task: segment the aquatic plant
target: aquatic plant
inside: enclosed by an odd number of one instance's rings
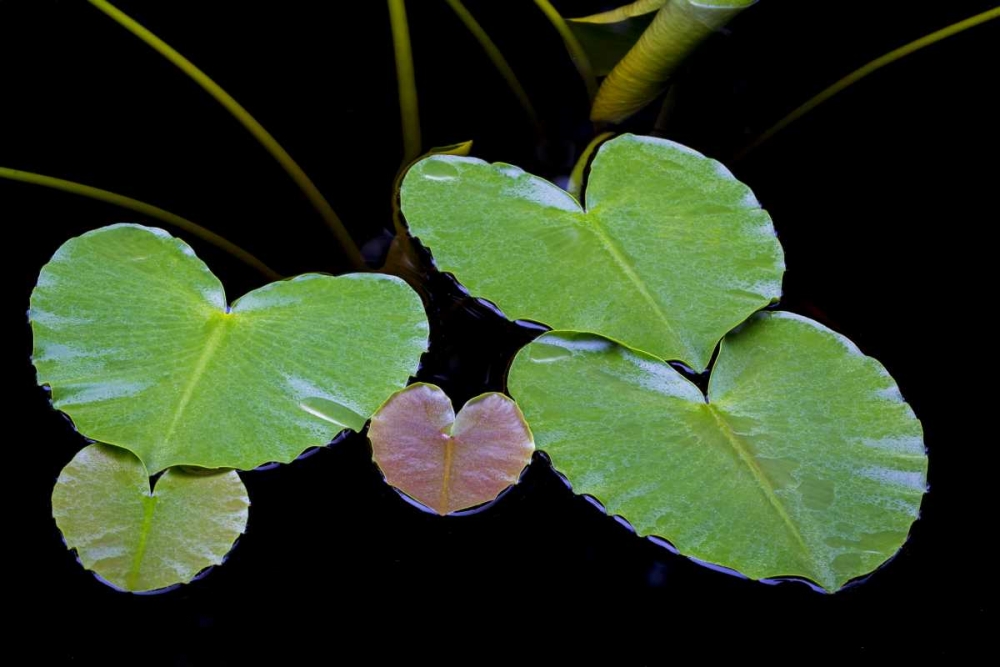
[[[897,433],[890,432],[890,434],[881,439],[891,451],[895,446],[895,454],[903,454],[911,458],[906,459],[908,465],[914,468],[913,470],[904,470],[900,468],[890,468],[885,466],[879,467],[877,464],[870,467],[866,467],[868,462],[865,461],[863,457],[857,460],[858,465],[863,465],[856,471],[863,471],[867,470],[870,474],[862,476],[872,481],[876,490],[881,491],[891,488],[890,495],[896,493],[902,494],[903,498],[903,505],[897,504],[898,514],[893,515],[893,521],[898,522],[893,525],[891,529],[882,530],[878,530],[878,518],[875,519],[876,523],[873,530],[874,531],[866,532],[861,528],[872,528],[872,526],[859,524],[859,529],[860,533],[856,534],[852,531],[842,531],[835,533],[837,534],[823,536],[825,545],[824,552],[824,557],[829,555],[828,561],[832,559],[832,563],[828,562],[817,565],[817,560],[811,550],[816,548],[808,545],[798,544],[802,547],[803,553],[794,554],[795,557],[799,559],[799,561],[806,561],[806,565],[788,566],[783,565],[777,566],[774,565],[774,559],[769,560],[765,557],[762,562],[759,560],[748,563],[750,564],[743,565],[744,561],[740,560],[741,556],[738,554],[735,556],[722,558],[710,555],[705,556],[706,552],[696,550],[702,547],[699,546],[693,549],[690,549],[681,544],[681,550],[685,553],[689,553],[694,556],[699,557],[704,557],[705,560],[712,560],[712,562],[723,562],[723,563],[743,570],[752,576],[758,577],[769,576],[776,573],[768,569],[770,567],[778,567],[778,574],[798,574],[809,577],[815,581],[821,583],[826,587],[831,590],[838,587],[853,576],[869,571],[888,555],[891,555],[905,537],[906,528],[909,524],[909,520],[908,518],[900,531],[898,523],[903,520],[899,517],[910,517],[915,516],[916,509],[919,505],[919,498],[923,488],[922,466],[925,465],[925,459],[923,458],[922,451],[918,454],[913,447],[914,437],[919,438],[919,433],[912,433],[913,426],[916,422],[912,419],[912,415],[909,415],[910,421],[903,419],[904,425],[899,428],[899,432],[907,431],[901,435]],[[536,363],[545,364],[552,364],[550,365],[542,365],[541,368],[546,369],[551,369],[558,368],[561,363],[570,363],[570,360],[576,360],[578,356],[584,358],[579,361],[587,366],[587,368],[597,367],[593,365],[593,361],[587,359],[588,355],[579,355],[575,352],[579,350],[590,351],[600,350],[605,351],[615,349],[616,353],[623,357],[633,359],[628,355],[638,355],[633,358],[644,359],[647,364],[655,364],[652,366],[643,366],[643,364],[638,364],[650,374],[647,376],[636,378],[634,384],[637,385],[636,389],[649,389],[648,384],[651,382],[657,382],[662,380],[665,374],[669,375],[668,370],[672,368],[664,363],[663,359],[666,358],[673,359],[678,358],[683,359],[693,366],[700,370],[704,368],[708,365],[708,358],[709,354],[704,353],[705,349],[711,350],[715,342],[727,332],[732,327],[731,326],[724,326],[716,327],[720,331],[714,331],[710,334],[703,334],[702,337],[715,338],[709,343],[702,342],[701,346],[702,350],[700,357],[696,346],[690,343],[686,345],[688,349],[687,356],[680,354],[673,354],[669,351],[663,350],[656,351],[653,357],[643,357],[643,353],[639,350],[630,350],[626,347],[622,346],[611,341],[603,342],[599,338],[587,339],[591,341],[582,347],[573,347],[575,343],[572,337],[567,338],[564,334],[554,333],[556,334],[548,334],[546,338],[530,347],[526,350],[523,359],[526,359],[525,364],[532,360]],[[774,496],[768,499],[771,504],[772,508],[781,519],[781,511],[778,506],[781,504],[779,500],[774,500],[782,496],[778,492],[786,489],[791,484],[798,481],[800,488],[803,484],[796,475],[797,468],[801,462],[797,461],[780,460],[772,466],[768,464],[762,466],[758,465],[757,467],[762,469],[761,474],[768,475],[772,475],[779,480],[771,485],[777,488],[771,488],[771,496]],[[807,510],[815,510],[817,506],[822,505],[826,509],[838,504],[833,501],[837,496],[827,485],[821,484],[805,484],[805,488],[802,489],[800,502],[805,509],[800,511],[804,512]],[[622,267],[617,257],[614,259],[622,270],[623,274],[628,280],[632,282],[635,289],[634,293],[630,293],[627,289],[623,290],[619,289],[619,291],[628,295],[628,297],[635,298],[639,298],[640,301],[644,301],[648,304],[652,302],[656,303],[654,298],[643,293],[644,291],[649,293],[649,289],[639,284],[645,285],[647,278],[651,278],[652,274],[640,276],[638,280],[635,279],[632,274],[638,275],[635,270],[635,267],[626,266]],[[884,399],[890,403],[894,402],[899,403],[896,396],[892,391],[895,385],[891,384],[891,380],[885,382],[884,376],[876,372],[877,377],[883,378],[883,380],[876,380],[874,375],[868,378],[857,388],[862,392],[873,392],[879,395],[879,400]],[[646,348],[649,347],[644,343],[638,343],[635,339],[627,340],[630,336],[621,335],[603,327],[612,327],[616,318],[610,318],[609,320],[603,323],[598,322],[594,325],[581,325],[581,328],[588,328],[594,331],[598,334],[607,334],[619,341],[641,348],[647,352],[654,351]],[[65,527],[71,525],[72,519],[69,515],[73,513],[73,509],[74,503],[70,501],[68,502],[64,501],[59,504],[60,509],[57,509],[57,516],[65,517],[60,519],[60,526],[64,527],[64,534],[66,534],[68,543],[72,546],[76,546],[85,542],[85,540],[78,540],[72,537],[74,533],[73,529]],[[42,177],[35,175],[24,175],[26,174],[15,172],[10,172],[6,175],[10,175],[16,178],[20,176],[24,180],[28,180],[32,182],[39,182],[45,184],[58,186],[64,185],[69,189],[75,188],[79,191],[88,194],[100,194],[92,189],[89,191],[85,191],[83,187],[75,184],[70,184],[66,185],[66,182],[59,182],[54,179],[49,179],[49,182],[45,183],[43,182],[46,177]],[[361,427],[357,425],[363,422],[365,417],[372,412],[370,408],[364,409],[360,408],[356,410],[351,410],[354,416],[346,421],[351,421],[351,424],[346,424],[342,414],[333,419],[326,419],[327,422],[331,422],[335,425],[345,426],[349,426],[356,429]],[[124,583],[120,583],[124,580],[120,578],[116,580],[112,576],[107,577],[121,587],[137,590],[143,589],[146,584],[144,583],[140,584],[138,577],[137,570],[134,569],[125,576]],[[89,448],[82,451],[87,452],[93,452],[84,458],[88,458],[91,464],[95,461],[105,460],[109,458],[116,458],[121,459],[121,455],[118,454],[107,456],[108,451],[114,451],[104,446],[93,446],[98,449]],[[420,169],[427,169],[433,171],[433,169],[438,168],[439,170],[441,164],[448,164],[453,166],[457,162],[453,160],[443,160],[440,158],[432,158],[424,162],[418,163],[416,168],[411,173],[420,173]],[[621,140],[617,144],[613,143],[607,144],[606,147],[596,151],[593,154],[597,156],[594,160],[594,173],[600,173],[598,167],[600,163],[599,161],[603,150],[603,154],[610,155],[612,154],[616,146],[622,145]],[[324,416],[328,417],[336,411],[327,410],[325,414],[322,409],[317,409],[313,406],[314,410],[309,410],[302,406],[308,406],[308,401],[303,399],[299,401],[299,408],[303,411],[322,420]],[[547,184],[539,185],[537,182],[531,181],[531,178],[525,175],[523,179],[528,183],[527,187],[523,188],[519,185],[515,190],[526,190],[530,191],[534,190],[536,196],[539,190],[543,190],[550,187],[552,193],[557,192],[556,190]],[[159,490],[166,491],[173,488],[174,480],[175,478],[179,478],[184,474],[183,471],[171,469],[169,477],[165,475],[158,484],[164,484],[165,488]],[[676,378],[671,377],[669,383],[679,392],[686,395],[684,396],[691,402],[695,402],[695,394],[688,389],[677,389],[677,387],[686,387],[682,382],[676,381]],[[517,204],[511,203],[504,203],[496,210],[503,212],[507,211],[508,207],[513,208],[516,206],[520,206],[526,200],[530,200],[537,204],[538,202],[537,197],[532,197],[514,197],[513,199],[518,202]],[[745,330],[748,332],[755,332],[759,330],[764,330],[754,324],[754,323],[760,321],[771,321],[771,318],[778,322],[782,319],[778,317],[759,316],[745,326]],[[753,341],[757,340],[748,333],[744,335],[743,333],[744,329],[740,329],[738,333],[731,334],[731,338],[727,337],[727,341],[731,341],[730,345],[735,349],[740,344],[737,342],[743,340],[748,337]],[[66,476],[66,484],[69,484],[72,480],[80,478],[84,476],[77,471],[81,468],[78,464],[75,468],[72,463],[67,469]],[[613,494],[618,491],[627,496],[634,496],[635,492],[633,488],[630,487],[628,483],[620,485],[611,485],[614,487],[609,493]],[[752,296],[751,300],[763,298],[765,303],[777,295],[766,289],[760,289],[758,294],[753,294],[754,290],[749,290]],[[431,248],[434,252],[436,257],[443,257],[447,251],[447,244],[443,243],[436,243],[432,241],[429,241]],[[112,402],[128,397],[121,394],[115,395],[113,391],[109,395],[104,389],[97,388],[95,393],[99,395],[103,394],[100,399],[110,398]],[[139,545],[148,542],[150,535],[154,535],[153,528],[155,524],[151,523],[140,531],[142,533],[143,537],[139,539]],[[503,307],[503,299],[498,296],[491,295],[490,290],[488,289],[481,290],[474,288],[473,289],[475,293],[484,297],[494,299]],[[812,461],[807,461],[802,466],[801,473],[813,479],[812,475],[815,473],[815,468],[811,467],[818,464]],[[112,264],[117,264],[123,259],[117,249],[109,254],[104,256],[104,264],[106,264],[108,259],[110,259]],[[58,319],[62,314],[58,308],[53,310],[53,312],[49,313],[43,309],[40,309],[36,312],[40,313],[43,320],[48,316],[53,316],[49,319]],[[186,574],[176,580],[187,580],[196,573],[199,568],[197,562],[186,570]],[[588,469],[584,468],[581,472],[575,473],[589,482],[593,477],[596,474],[593,469]],[[55,358],[65,360],[73,356],[73,349],[67,349],[56,352]],[[672,308],[679,309],[684,309],[683,299],[677,297],[670,300]],[[463,274],[466,271],[458,269],[455,270],[460,280],[469,280],[468,284],[471,285],[478,279],[471,277],[467,279]],[[657,494],[655,502],[651,501],[650,505],[655,505],[658,507],[665,507],[669,502],[668,500],[664,500]],[[880,437],[868,436],[862,433],[863,434],[856,436],[862,440],[869,440],[876,443],[880,441]],[[554,451],[561,446],[559,440],[546,440],[551,444],[547,445],[543,445],[543,447],[551,447]],[[197,387],[197,383],[184,384],[182,381],[181,386],[186,388],[181,391],[181,401],[188,391],[187,387]],[[633,509],[635,508],[622,510],[627,513],[644,512],[649,513],[649,507],[640,507],[639,510]],[[547,406],[543,408],[538,408],[542,414],[549,413],[550,415],[554,409],[557,413],[560,408],[552,408],[552,406]],[[541,311],[534,311],[540,314],[536,318],[542,321],[555,323],[557,320],[541,315]],[[697,185],[703,185],[708,189],[712,189],[708,182],[696,178],[692,181]],[[69,297],[67,301],[69,310],[76,310],[76,303],[73,299],[73,297]],[[457,179],[448,175],[447,177],[437,179],[438,182],[443,182],[451,180],[459,181],[455,184],[460,184],[462,179]],[[404,193],[404,207],[403,211],[409,221],[413,224],[413,220],[407,210],[405,199],[406,195]],[[56,390],[58,382],[54,383],[50,383],[53,387],[53,397],[58,403],[58,391]],[[640,531],[651,532],[641,526],[643,526],[642,521],[634,519],[633,520],[636,526],[640,528]],[[724,549],[730,552],[738,552],[740,547],[734,547],[731,545],[725,545]],[[789,515],[788,520],[782,519],[785,524],[793,524],[797,523],[791,518],[787,508],[784,513]],[[113,201],[117,201],[120,203],[127,203],[126,199],[120,198],[114,199],[115,196],[109,194],[108,199]],[[557,246],[561,243],[566,243],[566,238],[556,238],[551,241]],[[706,529],[707,524],[698,524],[695,528],[691,529],[696,532]],[[430,231],[426,232],[426,233],[418,229],[417,228],[416,233],[426,240]],[[801,392],[799,387],[793,386],[790,393],[793,395],[799,395]],[[239,493],[232,494],[234,504],[238,503],[242,497]],[[805,543],[808,541],[803,535],[805,531],[800,528],[795,528],[800,532],[801,542]],[[145,494],[143,497],[153,498],[157,497],[155,492],[151,494],[147,491],[145,492],[141,492],[140,495]],[[874,366],[868,361],[864,362],[866,368],[878,370],[877,369],[881,367]],[[744,276],[737,273],[736,277],[730,277],[736,281],[745,280]],[[592,461],[597,459],[592,452],[587,454],[585,458]],[[613,499],[608,501],[608,507],[615,507],[618,501]],[[81,427],[81,431],[86,435],[95,435],[88,429]],[[704,304],[704,299],[691,299],[691,302],[697,304]],[[856,396],[848,395],[844,402],[845,404],[851,402]],[[582,391],[578,387],[577,388],[567,389],[565,393],[577,392]],[[528,398],[522,399],[527,411],[527,406],[531,405],[531,402]],[[891,454],[887,454],[889,462],[894,462],[898,460]],[[736,318],[733,324],[743,321],[746,317],[746,315]],[[589,488],[586,483],[579,484],[578,489],[583,490]],[[582,428],[585,428],[584,424],[589,423],[581,420],[575,423]],[[572,282],[574,278],[578,278],[581,276],[574,276],[570,274],[566,281]],[[237,512],[237,518],[228,522],[232,525],[239,524]],[[841,340],[831,335],[831,337],[821,337],[825,340]],[[36,360],[44,361],[45,354],[40,355],[36,355]],[[539,424],[544,422],[549,418],[542,415],[539,419]],[[412,146],[416,146],[419,147],[419,142],[413,143],[412,140],[410,144],[411,148],[408,152],[412,152]],[[609,372],[612,374],[616,374],[621,376],[621,372],[620,369],[611,371]],[[102,437],[96,439],[111,441],[117,438],[114,437],[106,438]],[[859,553],[868,554],[874,554],[863,558],[859,556],[855,558]],[[843,465],[843,461],[835,461],[833,467]],[[527,317],[531,317],[533,313],[526,310],[523,314]],[[397,349],[388,346],[384,348],[379,347],[380,351],[384,351],[390,349]],[[163,582],[163,579],[150,579],[149,581],[155,581],[159,584]],[[544,388],[541,391],[545,394],[551,393],[550,389]],[[196,389],[191,389],[190,398],[196,395]],[[144,548],[139,550],[139,560],[142,560],[143,556],[142,555]],[[604,243],[604,249],[606,250],[614,244]],[[607,372],[603,371],[596,373],[602,377],[606,376]],[[344,401],[330,401],[336,405],[342,405]],[[567,212],[565,207],[555,206],[554,208]],[[635,254],[633,253],[623,252],[618,252],[617,255],[624,255]],[[615,417],[620,417],[624,413],[620,412],[613,413]],[[99,491],[94,494],[100,496],[104,495],[105,491]],[[477,163],[469,162],[465,162],[457,161],[459,163],[472,165]],[[608,405],[608,400],[602,403],[600,401],[597,406],[604,405]],[[149,507],[158,503],[149,502],[144,506]],[[672,149],[678,151],[685,152],[675,145]],[[233,467],[246,467],[245,465],[237,464],[232,464]],[[739,287],[735,287],[733,291],[746,291]],[[411,361],[418,356],[414,354],[408,357]],[[518,390],[514,389],[512,385],[512,390],[515,394],[515,399],[517,397]],[[294,168],[287,164],[282,163],[292,171],[294,171]],[[58,348],[58,346],[64,344],[60,341],[53,344]],[[418,213],[413,219],[422,217],[423,213]],[[206,346],[200,346],[200,344],[194,347],[204,350]],[[623,178],[626,179],[630,178],[630,175],[623,173]],[[602,497],[601,493],[595,491],[594,496]],[[753,473],[754,471],[754,465],[747,465]],[[512,377],[512,383],[516,382],[517,374]],[[515,272],[512,274],[520,278],[522,274]],[[654,394],[658,394],[662,395],[662,391],[658,391],[654,389]],[[383,391],[379,394],[381,399],[387,392]],[[606,363],[608,359],[601,359],[599,363]],[[546,345],[550,348],[555,348],[556,352],[554,354],[552,349],[546,349]],[[126,393],[135,387],[126,387]],[[875,462],[876,464],[885,463],[885,461],[880,460]],[[682,344],[679,348],[675,347],[674,349],[682,349],[686,347]],[[870,494],[867,496],[861,495],[867,498],[876,497]],[[605,495],[604,498],[613,498],[613,495]],[[106,279],[108,275],[101,275],[102,280]],[[410,127],[411,131],[407,136],[412,136],[412,124]],[[446,505],[439,509],[447,510],[448,506]],[[63,509],[67,509],[67,513],[60,514]],[[407,188],[404,181],[403,191],[405,192]],[[726,234],[719,234],[718,237],[724,238]],[[231,479],[234,475],[228,474],[227,479]],[[569,353],[561,352],[558,350],[569,350]],[[83,391],[95,389],[92,387],[88,387]],[[574,481],[572,473],[570,476],[570,482]],[[208,335],[211,340],[213,335],[210,331]],[[723,435],[728,438],[724,429],[722,429]],[[308,194],[308,188],[304,186],[304,191]],[[640,403],[646,399],[635,399]],[[756,308],[749,308],[748,314]],[[207,410],[216,409],[213,407],[204,408]],[[871,453],[866,450],[859,450],[864,453]],[[177,547],[163,547],[167,549],[174,549]],[[214,479],[213,475],[205,478],[208,479]],[[592,193],[588,188],[588,198]],[[538,442],[546,442],[541,437]],[[655,528],[656,531],[661,531],[664,529],[659,528]],[[782,555],[788,555],[789,552],[784,552],[783,550]],[[77,418],[77,425],[80,426],[80,420]],[[470,276],[475,267],[468,272]],[[121,465],[122,469],[129,467],[125,465]],[[234,111],[234,115],[240,116],[240,114]],[[522,294],[523,290],[514,290]],[[93,464],[98,467],[105,464]],[[831,464],[825,464],[828,470]],[[148,471],[152,472],[157,468],[152,468]],[[129,554],[135,559],[135,553]],[[687,335],[689,331],[685,330],[683,333]],[[747,201],[744,194],[744,203],[747,203]],[[529,383],[523,386],[530,387],[530,381]],[[232,539],[235,539],[235,534],[239,534],[237,530]],[[44,381],[40,373],[40,381]],[[120,411],[120,406],[116,406],[116,409]],[[556,464],[559,468],[558,456]],[[869,492],[870,489],[865,488],[864,491]],[[876,545],[876,549],[872,549],[873,544]],[[101,549],[108,545],[100,545]],[[155,549],[151,552],[151,554],[155,555]],[[158,586],[149,585],[149,587],[154,588]],[[344,244],[345,247],[349,248],[349,244]],[[772,253],[771,259],[774,260],[774,254]],[[905,414],[901,413],[904,418],[908,416]],[[206,89],[211,88],[211,86],[206,85]],[[36,311],[33,305],[33,315]],[[724,342],[723,348],[725,351],[726,345]],[[718,434],[713,434],[713,437],[718,437]],[[905,447],[900,443],[905,441]],[[79,463],[76,458],[73,463]],[[197,463],[190,463],[193,465],[201,465]],[[821,470],[825,470],[821,465],[819,469]],[[196,481],[191,483],[196,486],[197,482]],[[794,532],[790,529],[788,530],[790,534]],[[112,314],[111,317],[121,316]],[[596,410],[590,415],[597,414]],[[501,169],[511,169],[508,167],[504,167]],[[281,367],[281,364],[277,362],[277,366]],[[489,500],[488,496],[482,500]],[[245,523],[245,513],[243,516],[243,520]],[[328,214],[323,217],[325,217],[329,220]],[[631,216],[622,216],[627,219]],[[60,488],[57,485],[57,494]],[[106,3],[95,3],[93,4],[108,4]],[[612,252],[612,256],[614,257],[616,253]],[[532,418],[532,422],[534,423],[536,419]],[[758,482],[760,482],[760,477],[758,474]],[[289,453],[289,456],[294,456],[294,454]],[[429,180],[433,181],[436,179],[430,178]],[[317,208],[323,208],[320,204]],[[753,209],[752,204],[748,208]],[[824,419],[828,417],[828,415],[824,415]],[[683,497],[683,494],[679,494],[679,497]],[[152,543],[158,543],[155,539]],[[201,566],[203,566],[208,563],[202,563]],[[821,343],[817,345],[822,345],[827,343]],[[672,396],[672,398],[679,398],[676,396]],[[875,407],[885,407],[880,405],[879,405]],[[871,445],[876,449],[877,449],[877,446]],[[834,542],[837,544],[830,544],[830,542]],[[161,237],[164,238],[158,234],[153,234]],[[323,437],[321,435],[320,440],[322,441]],[[211,562],[218,562],[217,559]],[[583,184],[582,179],[579,184]],[[137,206],[142,204],[137,202]],[[151,213],[147,209],[146,213]],[[499,294],[499,292],[494,292],[494,294]],[[565,342],[570,339],[570,343]],[[682,411],[687,407],[682,407]],[[199,429],[194,429],[195,433]],[[543,432],[539,428],[539,433]],[[300,446],[295,445],[295,449]],[[622,505],[622,507],[627,507],[627,505]],[[540,405],[541,400],[537,401]],[[288,456],[284,457],[287,461]],[[221,550],[224,554],[225,549]],[[557,326],[563,326],[561,323]],[[628,363],[633,363],[634,359],[633,360]],[[217,462],[213,465],[219,465]],[[677,541],[681,543],[682,539]],[[679,338],[683,338],[683,336],[679,336]],[[693,354],[690,350],[694,350]],[[669,372],[677,372],[672,370]],[[766,393],[762,395],[766,397]],[[661,398],[657,395],[657,399]],[[888,431],[892,431],[891,427]],[[197,474],[193,477],[197,478]],[[229,489],[228,493],[232,493]],[[915,491],[917,495],[913,495]],[[797,566],[799,570],[795,570]],[[278,161],[281,161],[280,156]],[[590,209],[589,204],[587,209]],[[543,244],[548,241],[543,241]],[[654,365],[659,363],[659,366]],[[329,437],[324,438],[329,440]],[[230,540],[230,545],[233,540]],[[133,202],[135,200],[128,200]],[[779,257],[780,255],[780,248],[779,250]],[[40,280],[40,287],[42,286]],[[403,3],[397,3],[401,5]],[[527,388],[525,391],[529,391]],[[684,502],[688,502],[686,499]],[[759,305],[764,305],[763,303]],[[797,412],[796,414],[801,414]],[[764,458],[769,458],[765,456]],[[209,467],[214,467],[210,465]]]

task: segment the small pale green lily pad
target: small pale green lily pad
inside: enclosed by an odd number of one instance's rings
[[[771,222],[747,186],[737,181],[723,165],[679,144],[657,138],[623,135],[603,144],[594,159],[586,192],[586,209],[559,187],[512,166],[453,156],[434,156],[416,163],[406,175],[401,190],[402,209],[412,233],[428,244],[441,271],[452,272],[473,295],[491,300],[511,319],[532,319],[558,329],[593,331],[664,359],[678,359],[698,370],[706,368],[716,343],[737,324],[779,297],[785,261]]]
[[[81,433],[95,440],[124,447],[137,454],[152,474],[174,465],[247,469],[269,462],[289,462],[309,447],[325,444],[345,427],[358,431],[386,396],[405,385],[427,344],[428,327],[419,297],[401,279],[377,274],[355,274],[338,277],[310,274],[268,285],[245,295],[228,307],[222,285],[187,244],[161,230],[134,225],[116,225],[91,232],[65,243],[42,270],[31,298],[30,318],[34,336],[34,361],[40,383],[51,386],[53,405],[70,416]]]
[[[530,461],[534,448],[532,434],[515,402],[501,393],[487,393],[470,400],[456,416],[450,400],[443,390],[431,384],[418,383],[396,393],[373,415],[368,434],[372,444],[374,458],[389,484],[442,515],[470,508],[496,499],[502,491],[517,481],[521,472]]]
[[[246,526],[250,502],[244,485],[235,471],[202,473],[189,473],[173,467],[160,477],[152,492],[146,470],[138,458],[124,449],[98,444],[82,449],[59,475],[52,497],[53,515],[68,547],[76,550],[83,565],[117,588],[133,592],[150,591],[189,581],[207,567],[220,564]]]
[[[920,424],[882,364],[862,354],[851,341],[810,320],[789,313],[764,312],[724,339],[705,395],[667,363],[594,335],[568,332],[548,332],[517,354],[508,383],[543,449],[579,493],[597,497],[611,514],[623,515],[641,535],[656,535],[670,540],[683,554],[737,570],[752,578],[803,576],[832,591],[876,568],[900,548],[917,516],[926,485],[927,463]]]

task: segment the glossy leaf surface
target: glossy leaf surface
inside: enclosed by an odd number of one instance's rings
[[[529,462],[534,449],[532,434],[514,401],[500,393],[487,393],[470,400],[456,416],[449,397],[435,385],[419,383],[410,386],[392,396],[373,416],[369,431],[374,459],[382,471],[388,483],[442,515],[476,506],[493,500],[507,487],[517,482],[520,473]]]
[[[668,538],[683,554],[738,570],[752,578],[801,575],[832,591],[879,566],[902,546],[925,493],[927,463],[920,424],[881,363],[863,355],[849,340],[803,317],[775,312],[759,314],[724,340],[710,380],[708,396],[667,364],[594,335],[564,332],[547,333],[519,353],[510,372],[509,388],[532,426],[538,444],[579,493],[595,496],[610,513],[624,516],[641,534]]]
[[[311,274],[267,285],[236,300],[229,309],[221,283],[184,243],[159,229],[116,224],[65,242],[42,271],[32,295],[30,315],[38,382],[51,386],[53,405],[70,416],[79,430],[89,438],[129,449],[154,473],[174,465],[247,469],[272,461],[289,462],[308,447],[326,444],[343,428],[358,430],[386,396],[405,385],[426,346],[428,329],[420,299],[401,279],[375,274],[355,274],[339,277]]]
[[[770,219],[749,190],[721,164],[679,144],[656,138],[624,135],[602,144],[592,164],[586,191],[586,210],[557,186],[509,165],[451,156],[434,156],[416,163],[406,175],[401,189],[402,209],[412,233],[429,245],[439,269],[453,273],[475,295],[495,302],[510,319],[532,319],[558,329],[594,331],[665,359],[678,359],[699,370],[706,366],[718,340],[752,313],[778,298],[785,261]]]
[[[151,493],[149,477],[141,462],[129,451],[105,445],[91,445],[80,451],[59,475],[52,497],[53,515],[68,547],[76,550],[82,565],[116,587],[133,592],[153,590],[191,581],[204,568],[220,564],[246,526],[250,502],[245,487],[235,471],[196,474],[173,468],[162,474]]]

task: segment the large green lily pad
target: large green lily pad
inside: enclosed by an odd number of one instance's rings
[[[34,360],[40,383],[51,386],[53,405],[70,416],[84,436],[134,451],[152,474],[174,465],[248,469],[270,461],[289,462],[310,446],[323,445],[344,428],[360,430],[369,416],[387,396],[405,385],[426,346],[428,329],[420,299],[402,280],[384,275],[358,274],[339,277],[311,274],[267,285],[236,300],[229,309],[221,283],[185,243],[161,230],[134,225],[114,225],[65,242],[42,271],[31,297],[30,319],[34,335]]]
[[[235,471],[196,474],[173,468],[164,473],[151,491],[149,478],[143,464],[129,451],[105,445],[92,445],[81,450],[59,475],[52,497],[53,514],[69,548],[76,550],[82,564],[116,587],[133,592],[153,590],[191,581],[204,568],[220,564],[246,526],[250,502],[245,487]]]
[[[533,319],[555,328],[596,332],[664,359],[678,359],[699,370],[706,368],[716,343],[739,322],[778,298],[785,261],[771,222],[747,186],[737,181],[723,165],[679,144],[656,138],[624,135],[602,144],[594,160],[586,190],[586,210],[557,186],[508,165],[455,156],[434,156],[416,163],[407,174],[401,188],[402,209],[412,232],[429,246],[440,270],[451,272],[475,295],[495,302],[510,319]]]
[[[876,568],[899,549],[917,515],[926,486],[926,460],[921,426],[882,364],[862,354],[849,340],[810,320],[789,313],[764,312],[724,339],[712,373],[707,396],[665,362],[590,334],[559,332],[546,333],[519,353],[510,371],[509,387],[531,425],[538,444],[579,493],[590,494],[630,522],[640,534],[668,538],[683,554],[738,570],[753,578],[801,575],[831,591]]]
[[[520,474],[530,461],[534,448],[532,434],[515,402],[505,395],[493,392],[481,395],[467,402],[456,416],[450,399],[438,386],[418,382],[395,394],[373,415],[368,434],[372,444],[373,456],[388,483],[442,515],[470,508],[496,499],[502,491],[517,482]]]

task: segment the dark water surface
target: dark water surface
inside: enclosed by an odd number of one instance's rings
[[[65,238],[112,222],[143,219],[126,211],[31,186],[0,182],[8,286],[3,311],[17,342],[6,345],[9,388],[4,548],[14,628],[7,645],[35,661],[229,665],[284,654],[289,662],[401,655],[443,662],[521,661],[546,656],[629,664],[661,663],[694,652],[701,659],[731,654],[787,660],[834,656],[959,656],[983,649],[997,609],[986,540],[996,523],[987,458],[994,448],[991,377],[989,309],[996,302],[992,229],[997,221],[999,20],[935,46],[874,74],[732,167],[771,213],[787,255],[784,308],[817,318],[845,334],[885,364],[925,425],[931,490],[907,546],[872,578],[830,597],[797,582],[768,586],[702,567],[634,534],[570,492],[539,454],[519,485],[486,510],[444,519],[416,510],[382,482],[365,439],[353,435],[292,464],[244,474],[253,504],[248,530],[226,562],[198,581],[163,595],[135,597],[110,590],[78,565],[53,524],[49,499],[56,474],[84,443],[35,385],[25,313],[37,271]],[[223,110],[155,53],[82,1],[4,0],[0,2],[0,164],[72,179],[145,199],[220,231],[286,274],[347,270],[325,228],[280,169]],[[381,258],[391,237],[391,184],[401,156],[392,52],[385,3],[122,2],[121,6],[206,70],[275,134],[319,185],[371,258]],[[764,0],[704,47],[681,79],[667,135],[725,161],[746,141],[840,76],[902,43],[992,6],[992,2],[858,3]],[[509,57],[545,122],[545,140],[538,142],[512,96],[443,1],[409,2],[426,147],[473,139],[475,157],[512,163],[551,179],[564,178],[591,136],[584,90],[556,34],[528,0],[466,2]],[[419,378],[442,385],[458,403],[503,383],[506,362],[539,328],[508,323],[440,274],[429,276],[433,341]],[[194,245],[235,297],[261,282],[241,265],[195,239]],[[555,2],[570,15],[598,9],[602,2]],[[648,133],[656,109],[627,126]]]

